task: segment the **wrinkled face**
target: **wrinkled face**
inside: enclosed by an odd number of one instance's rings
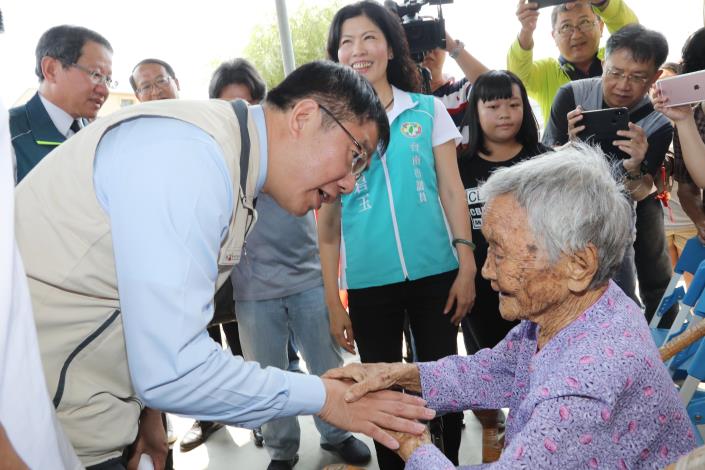
[[[513,142],[522,124],[523,116],[523,104],[520,90],[518,85],[512,84],[512,97],[507,99],[499,99],[488,101],[478,100],[477,106],[478,110],[479,122],[486,140],[491,142],[500,143]]]
[[[571,10],[559,13],[556,20],[552,34],[556,44],[562,56],[569,61],[576,64],[585,63],[592,60],[598,50],[604,24],[599,19],[593,12],[588,4],[579,2]],[[566,34],[572,28],[572,34]]]
[[[282,182],[270,191],[279,195],[274,197],[283,208],[296,215],[302,215],[312,209],[319,209],[323,203],[332,203],[342,194],[350,193],[354,189],[355,179],[352,173],[353,157],[358,153],[358,149],[348,134],[337,124],[322,126],[323,111],[318,108],[314,117],[304,125],[290,150],[290,162],[296,162]],[[372,154],[377,145],[378,137],[376,124],[370,120],[362,124],[343,120],[341,123],[352,135],[368,154]]]
[[[73,117],[78,118],[82,117],[90,119],[94,119],[108,96],[110,91],[104,83],[95,84],[88,72],[97,72],[104,76],[111,77],[112,73],[112,55],[108,49],[94,41],[87,41],[81,51],[81,55],[76,63],[79,67],[63,65],[56,59],[49,59],[55,62],[55,74],[52,79],[47,76],[46,80],[53,80],[57,91],[58,101],[57,105]]]
[[[373,85],[382,81],[387,81],[387,65],[392,53],[383,33],[377,25],[365,16],[358,16],[344,21],[341,28],[340,42],[338,52],[338,59],[341,64],[347,65],[366,77]]]
[[[231,83],[223,88],[218,97],[220,99],[231,101],[237,99],[242,99],[246,101],[250,104],[258,104],[258,101],[254,101],[251,94],[250,89],[246,85],[237,83]]]
[[[135,69],[133,76],[136,86],[136,95],[140,102],[168,99],[174,99],[178,98],[179,84],[177,79],[171,77],[162,65],[153,63],[147,63],[141,65]]]
[[[563,273],[564,262],[562,257],[554,266],[550,265],[546,253],[537,241],[529,228],[527,211],[519,205],[510,193],[496,197],[485,206],[482,231],[489,244],[486,261],[482,269],[482,276],[491,282],[492,288],[499,293],[499,305],[501,316],[506,320],[535,320],[539,317],[555,310],[567,297],[569,293],[566,277]]]
[[[659,72],[651,61],[647,62],[634,62],[631,52],[625,49],[618,49],[610,54],[605,60],[602,84],[603,88],[604,101],[611,107],[622,107],[631,108],[639,103],[659,76]]]

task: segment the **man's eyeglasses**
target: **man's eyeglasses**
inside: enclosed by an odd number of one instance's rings
[[[639,86],[643,86],[649,81],[650,77],[639,76],[631,75],[627,75],[623,72],[618,71],[611,68],[607,68],[604,74],[605,77],[611,80],[616,81],[626,79],[628,83]]]
[[[101,73],[97,71],[93,71],[87,68],[76,63],[69,63],[71,64],[66,64],[67,66],[74,67],[82,71],[87,74],[92,82],[96,85],[103,85],[110,89],[114,89],[118,84],[117,80],[112,80],[112,78]]]
[[[351,172],[354,177],[358,179],[367,166],[368,160],[368,156],[367,152],[344,125],[325,107],[319,103],[319,107],[332,119],[336,122],[339,127],[349,136],[356,148],[358,152],[353,152],[353,156],[351,168]]]
[[[152,90],[157,88],[162,89],[167,87],[171,80],[171,76],[159,76],[153,81],[155,82],[145,84],[139,88],[135,89],[135,93],[139,95],[150,93]]]
[[[583,33],[587,33],[591,31],[596,27],[597,21],[583,20],[575,26],[571,24],[563,24],[558,30],[559,35],[566,37],[571,37],[577,30]]]

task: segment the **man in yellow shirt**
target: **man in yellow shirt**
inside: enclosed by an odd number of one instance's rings
[[[605,24],[611,33],[620,29],[627,24],[638,23],[636,15],[623,0],[602,0],[570,2],[554,7],[551,14],[552,35],[560,52],[558,59],[549,58],[533,61],[533,35],[537,23],[539,12],[537,3],[520,0],[516,14],[521,24],[521,30],[509,50],[507,58],[507,68],[521,78],[530,97],[537,101],[541,108],[544,126],[550,116],[551,105],[558,90],[561,86],[573,80],[602,76],[602,61],[604,57],[604,48],[599,48],[600,40]]]

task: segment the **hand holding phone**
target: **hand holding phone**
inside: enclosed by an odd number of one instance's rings
[[[560,5],[562,4],[575,2],[577,0],[530,0],[534,3],[538,4],[538,9],[540,9],[552,6]]]
[[[577,132],[577,137],[585,141],[592,141],[599,144],[606,143],[610,143],[618,138],[618,131],[625,131],[629,130],[629,112],[627,108],[622,107],[620,108],[612,108],[590,111],[582,111],[582,119],[579,124],[583,127],[582,131]]]
[[[641,127],[633,123],[628,122],[629,130],[621,130],[617,131],[618,138],[611,143],[626,155],[624,163],[625,169],[633,171],[639,168],[646,155],[648,148],[648,140],[645,132]]]
[[[678,75],[660,80],[656,82],[656,87],[662,96],[667,99],[665,105],[667,107],[673,107],[692,104],[705,101],[705,70],[702,70],[686,74]]]

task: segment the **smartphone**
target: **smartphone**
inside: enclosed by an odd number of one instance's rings
[[[538,9],[544,8],[547,7],[559,5],[570,2],[576,0],[529,0],[530,2],[537,3],[538,5]]]
[[[669,98],[668,107],[678,106],[697,103],[705,100],[705,70],[684,74],[666,78],[656,82],[657,89],[665,96]]]
[[[627,108],[621,107],[582,112],[583,118],[577,125],[584,125],[586,128],[577,135],[580,139],[587,142],[592,141],[599,144],[607,144],[611,145],[612,141],[621,139],[617,134],[618,130],[629,130],[629,112]]]

